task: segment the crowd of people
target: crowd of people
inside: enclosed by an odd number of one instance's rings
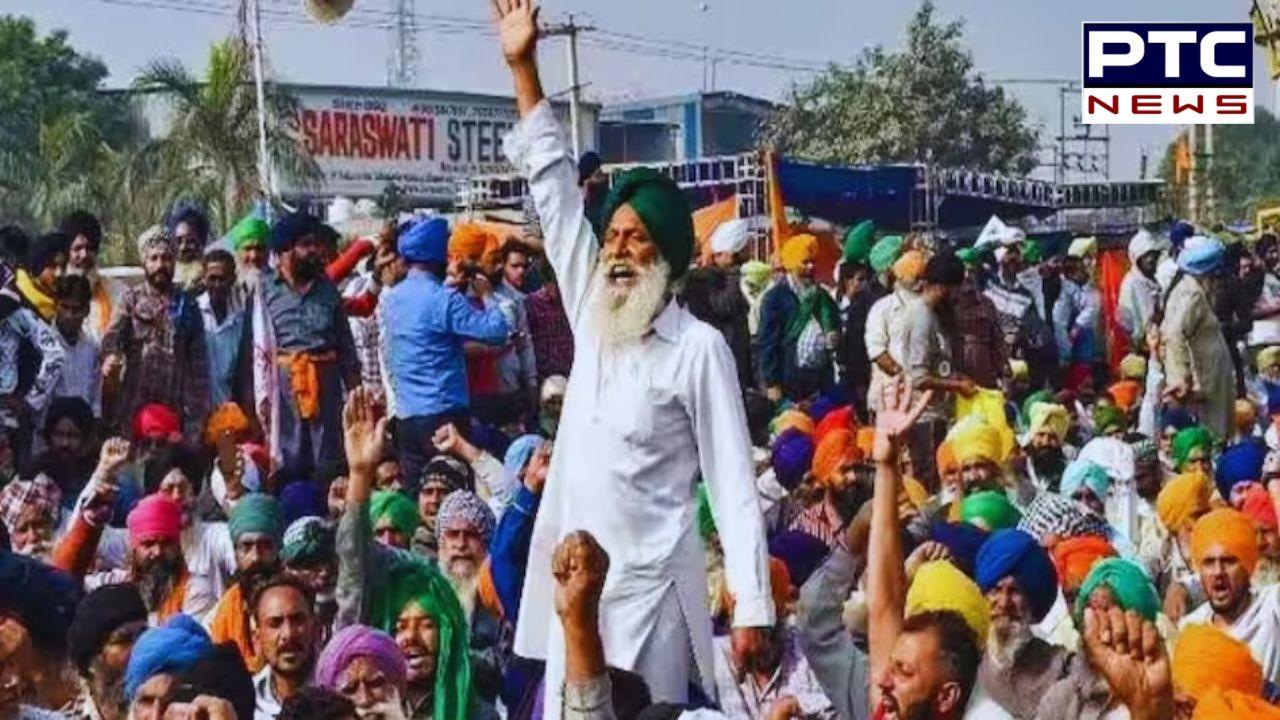
[[[36,236],[9,225],[0,237],[0,718],[279,720],[530,718],[1048,719],[1280,718],[1280,241],[1225,241],[1186,222],[1054,248],[993,217],[975,242],[881,232],[868,220],[847,229],[833,278],[820,276],[821,241],[798,233],[757,261],[747,220],[724,222],[699,247],[687,199],[671,179],[644,168],[607,176],[591,156],[576,162],[537,78],[536,9],[529,0],[494,0],[521,117],[504,150],[529,181],[530,215],[521,233],[426,214],[362,224],[296,212],[243,219],[218,242],[200,208],[180,204],[136,242],[143,275],[134,283],[98,273],[103,227],[85,211]],[[1115,293],[1103,287],[1098,259],[1121,248],[1128,269]]]

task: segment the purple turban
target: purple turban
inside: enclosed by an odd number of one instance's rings
[[[315,681],[320,686],[336,692],[343,674],[347,668],[356,658],[363,657],[370,659],[387,678],[402,691],[407,677],[407,668],[402,652],[393,639],[386,633],[364,625],[352,625],[336,633],[324,648],[318,659],[315,672]]]
[[[797,429],[792,428],[782,432],[774,441],[772,449],[772,465],[779,483],[788,490],[794,489],[802,480],[812,463],[814,448],[813,442],[809,435]]]
[[[979,550],[975,564],[975,579],[984,594],[994,588],[1003,578],[1012,576],[1023,594],[1029,601],[1033,622],[1041,622],[1056,601],[1058,590],[1057,572],[1050,557],[1036,538],[1021,530],[1005,529],[991,534]]]
[[[825,559],[830,549],[825,542],[801,531],[785,531],[774,536],[768,543],[769,554],[784,563],[796,588],[802,586]]]

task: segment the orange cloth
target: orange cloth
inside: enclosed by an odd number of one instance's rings
[[[785,270],[794,273],[807,261],[816,259],[818,252],[818,239],[811,234],[800,234],[792,237],[786,241],[780,252],[780,261]]]
[[[336,352],[330,351],[325,353],[316,353],[302,352],[290,353],[282,352],[278,354],[278,362],[289,371],[291,388],[301,420],[311,420],[318,417],[320,394],[317,364],[337,361]]]
[[[165,623],[174,616],[183,612],[185,601],[185,595],[189,578],[188,570],[184,566],[180,572],[178,582],[170,594],[155,612],[156,622],[150,624],[154,627]]]
[[[237,438],[250,430],[249,420],[237,403],[228,402],[218,407],[210,416],[206,424],[204,439],[206,445],[212,447],[224,433],[228,433]]]
[[[857,445],[862,452],[864,457],[870,457],[873,449],[875,436],[875,431],[874,427],[859,427],[856,432],[857,440]]]
[[[1119,365],[1129,350],[1129,338],[1117,319],[1117,313],[1120,286],[1129,268],[1127,248],[1119,247],[1098,252],[1097,264],[1098,268],[1096,280],[1102,299],[1103,328],[1106,345],[1108,365],[1114,374],[1118,372]]]
[[[814,424],[810,416],[802,411],[794,409],[788,409],[779,414],[773,421],[773,435],[780,435],[788,429],[794,428],[807,435],[813,436],[814,430]]]
[[[1128,413],[1135,405],[1142,392],[1142,385],[1134,380],[1122,380],[1111,385],[1107,390],[1115,402],[1117,406]]]
[[[957,468],[959,464],[956,459],[953,447],[950,442],[943,442],[937,449],[935,458],[935,462],[937,470],[940,475],[952,471]]]
[[[1197,472],[1183,473],[1168,481],[1157,496],[1156,507],[1157,514],[1166,530],[1173,534],[1179,532],[1187,522],[1191,520],[1197,510],[1207,505],[1210,493],[1210,486],[1208,478],[1205,474]]]
[[[781,248],[790,236],[790,226],[787,220],[785,201],[778,175],[778,165],[781,157],[775,152],[769,149],[766,153],[766,179],[773,250],[772,254],[776,257],[780,255]]]
[[[1247,572],[1251,575],[1256,567],[1260,553],[1253,521],[1242,513],[1233,509],[1221,508],[1210,512],[1198,520],[1193,528],[1191,542],[1191,552],[1193,563],[1198,567],[1202,559],[1212,545],[1221,545],[1236,557]]]
[[[824,487],[833,487],[839,485],[843,478],[842,466],[859,462],[863,459],[862,451],[858,448],[856,434],[850,429],[838,429],[828,432],[815,448],[811,469],[818,485]]]
[[[480,579],[477,591],[482,606],[489,610],[500,619],[504,617],[504,610],[493,580],[490,559],[487,556],[480,569]]]
[[[736,193],[725,199],[694,211],[693,216],[694,229],[701,265],[709,265],[711,258],[710,237],[720,225],[738,217],[739,199]]]
[[[450,257],[462,257],[474,262],[479,262],[489,247],[497,243],[496,236],[480,225],[473,223],[464,223],[456,226],[450,238],[448,245],[448,253]]]
[[[791,578],[785,562],[775,557],[769,556],[769,569],[771,592],[778,618],[785,617],[785,609],[790,605],[791,595]],[[728,615],[732,619],[736,599],[729,590],[728,583],[724,582],[720,584],[721,598],[721,607],[725,608]]]
[[[215,613],[209,628],[211,638],[216,645],[232,641],[239,651],[250,673],[255,674],[262,669],[264,662],[254,651],[245,598],[240,583],[235,583],[224,594],[215,609]]]
[[[1180,633],[1172,660],[1172,677],[1176,688],[1198,699],[1214,688],[1258,695],[1264,686],[1261,666],[1253,659],[1249,646],[1218,629],[1208,625],[1189,625]]]
[[[1212,690],[1198,700],[1192,720],[1280,720],[1280,709],[1259,697],[1231,691]]]
[[[1082,584],[1095,563],[1100,559],[1116,556],[1116,552],[1108,542],[1100,537],[1090,535],[1070,538],[1060,542],[1053,548],[1053,559],[1063,588],[1077,588]]]

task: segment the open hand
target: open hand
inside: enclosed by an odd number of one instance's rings
[[[384,454],[386,418],[378,409],[373,393],[361,387],[357,387],[349,393],[343,410],[344,442],[348,463],[353,472],[359,470],[371,475]]]
[[[498,31],[500,42],[504,56],[509,65],[531,62],[535,56],[538,31],[537,26],[540,8],[534,5],[533,0],[492,0],[498,19]]]
[[[889,464],[898,462],[900,448],[910,430],[915,424],[933,396],[932,389],[921,393],[913,405],[911,399],[912,394],[910,385],[903,376],[899,375],[884,384],[881,410],[876,414],[875,435],[872,452],[872,459],[879,464]]]
[[[552,560],[552,572],[556,582],[554,599],[557,613],[566,626],[575,625],[595,631],[600,600],[610,563],[608,555],[591,534],[585,531],[576,531],[565,538],[555,549]]]
[[[1084,651],[1091,665],[1107,682],[1116,698],[1125,704],[1134,720],[1171,717],[1172,685],[1170,663],[1161,638],[1153,622],[1145,620],[1134,611],[1123,612],[1117,607],[1103,613],[1086,607],[1085,616]]]

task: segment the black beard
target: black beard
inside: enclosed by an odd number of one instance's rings
[[[1038,474],[1060,474],[1065,469],[1066,459],[1061,448],[1031,448],[1030,455]]]
[[[282,571],[279,561],[272,563],[257,562],[235,574],[234,581],[241,586],[242,596],[247,599],[256,596],[257,590]]]
[[[92,698],[97,706],[107,717],[126,718],[128,709],[124,699],[124,672],[110,669],[100,660],[95,659],[91,666],[92,677],[90,690]]]
[[[154,289],[161,292],[166,292],[172,287],[172,273],[165,271],[157,271],[146,275],[146,280],[149,286]]]
[[[317,279],[320,275],[322,268],[320,261],[316,260],[295,258],[293,265],[293,274],[296,280],[300,282],[309,282]]]
[[[162,605],[176,587],[183,568],[182,557],[169,558],[165,556],[149,565],[140,564],[135,556],[130,555],[131,574],[148,610],[153,613]]]

